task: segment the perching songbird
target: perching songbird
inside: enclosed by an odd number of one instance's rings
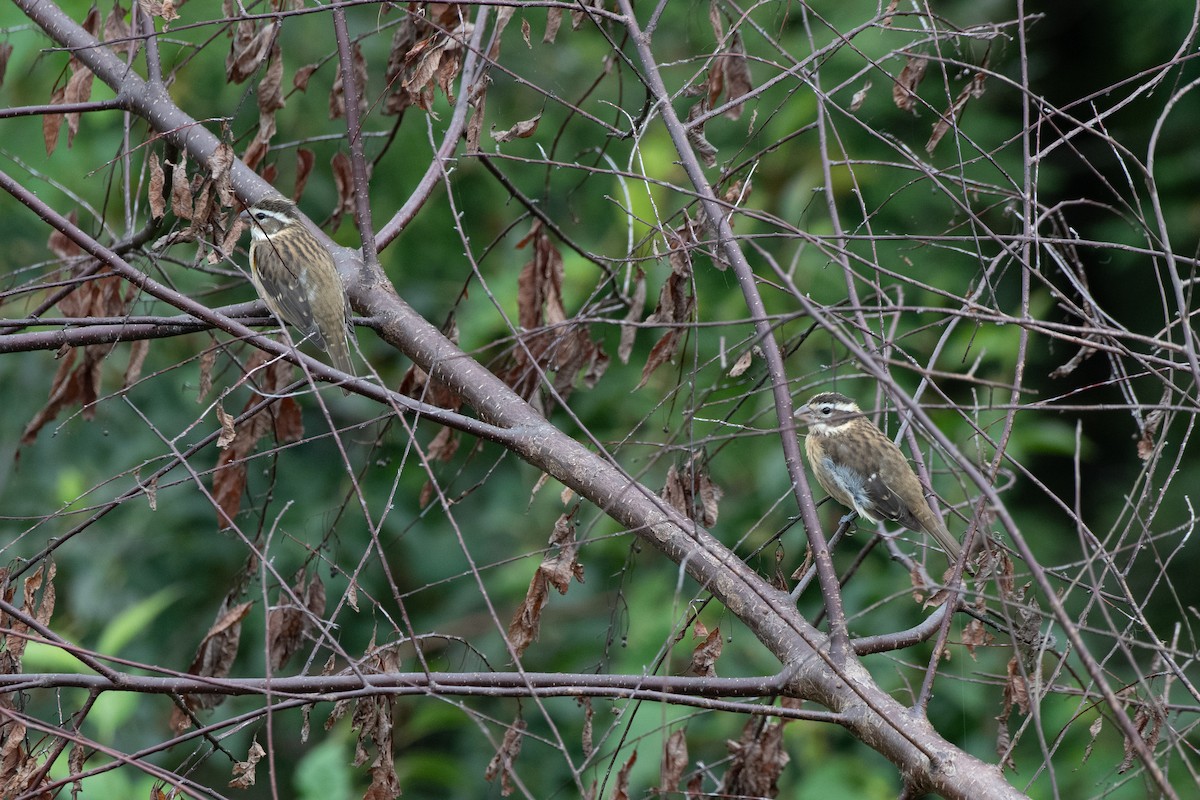
[[[280,196],[264,199],[240,215],[249,222],[252,240],[249,252],[252,280],[260,296],[275,316],[298,329],[329,355],[334,366],[344,372],[354,375],[349,343],[353,333],[350,323],[350,307],[346,292],[330,252],[303,223],[294,203]]]
[[[806,452],[812,470],[818,482],[837,502],[851,509],[869,523],[889,520],[915,532],[924,532],[935,538],[953,564],[959,557],[961,546],[926,502],[922,485],[901,450],[868,418],[851,398],[836,392],[818,393],[794,413],[795,417],[807,425]]]

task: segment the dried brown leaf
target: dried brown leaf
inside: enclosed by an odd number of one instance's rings
[[[47,155],[52,156],[57,146],[59,135],[64,118],[62,114],[47,113],[42,117],[44,145]],[[66,91],[62,86],[54,90],[50,99],[50,105],[61,105]]]
[[[177,4],[174,0],[138,0],[138,5],[143,11],[152,16],[162,19],[164,23],[164,32],[168,24],[180,16],[176,10]]]
[[[1139,704],[1135,713],[1133,722],[1148,749],[1153,752],[1160,738],[1162,726],[1165,721],[1165,714],[1156,701],[1151,700]],[[1138,756],[1132,740],[1125,738],[1124,743],[1124,757],[1117,769],[1117,774],[1124,774],[1134,763]]]
[[[330,160],[338,199],[338,205],[331,218],[331,225],[334,230],[339,227],[342,217],[347,213],[354,213],[354,184],[352,167],[349,156],[345,152],[337,151]]]
[[[727,374],[730,378],[735,378],[739,377],[747,371],[753,362],[754,352],[753,348],[747,348],[730,369]]]
[[[505,131],[497,132],[494,128],[490,135],[496,143],[505,143],[520,138],[527,138],[533,135],[536,131],[542,115],[540,113],[534,117],[517,123]]]
[[[1017,706],[1022,714],[1029,714],[1030,700],[1027,681],[1020,671],[1018,659],[1015,655],[1009,660],[1007,668],[1007,679],[1003,693],[1005,706]]]
[[[352,57],[351,61],[357,94],[356,102],[359,110],[360,117],[366,113],[368,107],[366,98],[367,74],[367,65],[360,45],[356,42],[352,49]],[[331,91],[329,101],[330,120],[344,117],[346,112],[345,77],[339,66]]]
[[[731,34],[725,50],[716,57],[721,62],[724,79],[724,86],[728,101],[735,101],[749,93],[754,88],[743,41],[740,32],[735,30]],[[723,112],[725,117],[732,119],[740,119],[744,106],[743,102],[730,107]],[[711,102],[709,106],[715,106],[716,102]]]
[[[282,93],[283,62],[280,44],[276,41],[271,49],[267,68],[257,86],[257,103],[260,114],[270,113],[285,107],[285,103]]]
[[[224,410],[222,405],[219,403],[214,407],[220,424],[221,432],[218,437],[216,444],[217,448],[224,449],[230,446],[234,441],[236,437],[236,433],[234,425],[234,417]]]
[[[171,193],[171,209],[173,214],[180,219],[193,220],[193,202],[191,185],[187,175],[187,157],[186,152],[181,150],[178,163],[173,165]]]
[[[72,73],[67,83],[62,101],[67,104],[82,103],[87,102],[90,98],[94,81],[94,74],[80,63],[72,59],[71,63]],[[74,138],[79,129],[81,118],[80,112],[68,112],[65,116],[68,132],[68,148],[72,147]]]
[[[302,196],[315,162],[315,154],[310,150],[306,148],[297,148],[296,155],[296,168],[295,187],[293,191],[292,199],[298,202]]]
[[[231,178],[232,165],[236,158],[234,151],[227,143],[221,142],[214,150],[208,161],[208,168],[213,186],[222,206],[227,207],[234,206],[235,196]]]
[[[611,796],[612,800],[630,800],[629,789],[629,778],[633,768],[637,760],[637,752],[635,749],[628,759],[618,772],[614,784]]]
[[[546,44],[554,43],[561,25],[562,19],[562,9],[557,7],[547,8],[547,20],[542,42]]]
[[[618,357],[623,364],[628,363],[632,350],[638,328],[633,323],[639,322],[643,313],[647,296],[646,279],[644,271],[639,267],[635,269],[634,280],[634,290],[630,300],[629,309],[623,320],[626,324],[622,324],[618,352]]]
[[[8,42],[0,42],[0,87],[2,87],[6,75],[7,67],[13,52],[13,45]]]
[[[699,99],[690,109],[687,117],[686,136],[696,154],[705,166],[710,167],[715,166],[717,150],[705,137],[704,124],[697,121],[709,111],[710,107],[707,96]]]
[[[972,658],[976,658],[976,647],[982,647],[990,645],[995,639],[983,623],[973,617],[963,629],[962,640]]]
[[[1089,728],[1089,741],[1086,747],[1080,763],[1085,763],[1090,757],[1097,739],[1103,729],[1103,716],[1098,715]]]
[[[236,23],[229,53],[226,59],[226,77],[230,83],[241,83],[255,73],[268,57],[276,40],[279,24],[276,19],[265,23],[261,20],[242,19]]]
[[[866,99],[868,91],[872,88],[872,82],[868,80],[864,84],[861,89],[855,92],[850,103],[849,109],[853,114],[860,110]]]
[[[429,460],[447,462],[452,459],[459,446],[459,439],[454,430],[448,427],[443,427],[429,444],[426,455]]]
[[[659,790],[663,797],[673,796],[688,764],[688,751],[685,731],[677,728],[664,743]]]
[[[326,599],[324,586],[318,575],[313,575],[311,582],[303,572],[297,575],[291,594],[303,602],[303,608],[296,606],[290,595],[281,592],[279,603],[268,612],[267,627],[269,661],[272,672],[282,669],[304,642],[306,634],[313,628],[313,619],[319,619],[324,613]]]
[[[513,767],[519,755],[523,742],[527,724],[523,719],[517,719],[508,728],[503,739],[496,752],[485,769],[484,776],[487,781],[494,781],[498,775],[501,779],[501,796],[508,796],[514,791],[512,780],[515,775]]]
[[[719,512],[718,504],[724,492],[712,482],[702,461],[702,453],[695,453],[681,469],[677,469],[673,464],[670,468],[661,495],[666,501],[684,515],[709,528],[716,524]]]
[[[932,153],[946,133],[950,130],[951,126],[957,124],[970,98],[977,98],[982,96],[984,92],[985,75],[982,71],[975,74],[971,82],[962,89],[950,107],[933,126],[932,134],[926,145],[926,153]]]
[[[149,176],[149,190],[148,199],[151,216],[156,220],[160,219],[165,215],[166,207],[166,199],[164,194],[165,184],[165,174],[157,154],[152,152],[148,160]]]
[[[768,718],[749,720],[744,727],[740,741],[726,743],[732,758],[717,794],[721,796],[742,797],[775,797],[779,796],[778,779],[790,759],[782,740],[784,725],[783,720]]]
[[[126,20],[129,10],[123,7],[120,2],[116,0],[105,20],[104,27],[104,41],[111,42],[129,39],[131,32],[129,24]],[[128,49],[136,48],[136,42],[129,42]]]
[[[892,90],[893,102],[900,109],[906,111],[914,111],[917,99],[916,90],[924,76],[928,65],[928,60],[922,56],[911,55],[906,58],[906,63],[899,76],[895,79]]]
[[[701,677],[717,677],[714,664],[721,654],[723,649],[723,642],[721,638],[719,626],[713,628],[707,637],[698,645],[693,650],[690,664],[684,674],[687,675]]]
[[[267,754],[255,739],[251,745],[247,754],[247,760],[242,762],[235,762],[232,769],[233,778],[228,785],[232,788],[245,789],[255,785],[256,765]]]
[[[253,606],[250,602],[235,604],[227,597],[218,611],[216,620],[204,637],[188,670],[188,674],[199,676],[220,678],[227,676],[235,658],[240,641],[242,622]],[[184,695],[184,706],[190,711],[216,707],[224,698],[219,695]],[[183,730],[191,722],[185,715],[175,713],[172,723],[176,730]]]
[[[683,330],[676,328],[672,328],[666,332],[652,348],[642,371],[641,378],[635,389],[639,389],[645,385],[654,371],[664,364],[672,361],[678,349]]]
[[[149,341],[144,339],[139,339],[131,342],[130,353],[130,358],[122,380],[122,388],[127,389],[132,386],[139,380],[149,349]]]
[[[75,240],[59,230],[53,229],[47,241],[47,248],[62,260],[67,261],[81,256],[85,253]],[[77,212],[73,209],[68,215],[68,220],[74,225],[77,221]],[[81,287],[75,295],[76,299],[88,290]]]
[[[302,92],[306,91],[309,80],[318,67],[318,64],[308,64],[299,68],[293,76],[293,87]]]

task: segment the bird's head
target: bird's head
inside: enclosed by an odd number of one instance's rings
[[[252,236],[257,240],[268,238],[290,226],[302,225],[295,204],[282,197],[271,197],[260,201],[238,216],[248,222]]]
[[[863,417],[863,412],[855,401],[845,395],[834,392],[824,392],[815,395],[804,405],[797,409],[794,415],[797,420],[809,427],[810,432],[819,435],[836,435],[848,429],[854,421]]]

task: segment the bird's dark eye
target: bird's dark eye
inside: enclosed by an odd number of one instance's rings
[[[254,216],[259,220],[264,220],[267,218],[267,214],[264,212],[256,212]]]

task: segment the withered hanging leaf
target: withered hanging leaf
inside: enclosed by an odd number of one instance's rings
[[[583,567],[577,560],[579,544],[575,539],[575,525],[565,513],[557,521],[549,543],[557,550],[545,557],[532,578],[525,600],[516,611],[508,629],[509,642],[518,658],[537,637],[540,630],[541,613],[549,599],[549,587],[552,586],[565,595],[572,579],[583,582]]]
[[[675,795],[678,784],[688,764],[688,751],[685,731],[681,728],[674,731],[664,743],[659,792],[662,797],[669,797]]]
[[[334,231],[340,226],[342,218],[347,214],[354,215],[355,205],[355,198],[353,170],[349,156],[341,151],[337,151],[331,159],[331,167],[338,199],[338,205],[331,216],[330,225]]]
[[[122,389],[129,389],[140,377],[149,348],[149,340],[139,339],[131,342],[130,353],[130,359],[125,371],[122,382]]]
[[[547,21],[545,30],[542,41],[546,45],[554,42],[561,25],[562,19],[562,9],[558,7],[552,7],[547,9]]]
[[[884,12],[881,25],[886,28],[892,27],[894,20],[894,16],[900,0],[890,0]]]
[[[618,772],[614,784],[611,796],[611,800],[630,800],[629,787],[629,780],[632,770],[636,763],[639,752],[635,749],[625,763]],[[573,11],[573,15],[580,13]]]
[[[533,135],[536,131],[541,117],[540,113],[534,117],[517,123],[505,131],[497,132],[494,128],[490,135],[496,143],[505,143],[520,138],[527,138]]]
[[[309,80],[314,72],[318,68],[318,64],[309,64],[299,68],[294,75],[293,80],[293,87],[302,92],[306,91]]]
[[[754,88],[744,44],[740,31],[731,32],[726,49],[716,57],[723,64],[724,85],[728,101],[735,101],[749,93]],[[732,119],[740,118],[745,104],[739,103],[723,111],[725,117]],[[715,106],[716,102],[711,102],[710,107]]]
[[[283,63],[280,44],[276,40],[270,52],[267,68],[257,86],[257,104],[260,114],[268,113],[284,108],[285,104],[282,92]]]
[[[586,386],[593,386],[606,370],[609,359],[600,343],[590,338],[589,324],[569,321],[562,298],[563,260],[553,240],[539,221],[534,221],[529,234],[516,245],[521,249],[533,242],[533,257],[523,268],[518,280],[518,319],[521,327],[519,347],[514,347],[511,366],[499,375],[514,391],[531,400],[539,397],[538,390],[544,373],[553,373],[552,388],[563,400],[571,394],[580,374]]]
[[[21,446],[33,442],[42,427],[55,418],[64,407],[79,405],[83,419],[91,420],[95,417],[103,363],[116,344],[102,344],[76,348],[65,348],[59,353],[60,363],[51,384],[50,394],[46,404],[27,425],[22,435]],[[126,284],[107,267],[102,267],[59,301],[58,306],[64,316],[77,317],[120,317],[127,313],[136,294],[136,288]],[[66,253],[71,252],[67,239],[63,238],[58,244],[51,244]],[[83,359],[76,365],[78,356],[82,351]],[[68,219],[75,217],[73,211]]]
[[[957,123],[971,98],[977,98],[983,96],[985,76],[983,72],[978,72],[967,86],[962,89],[951,106],[933,126],[932,134],[926,145],[926,153],[932,153],[951,126]]]
[[[226,142],[221,142],[214,150],[208,161],[208,168],[213,187],[223,206],[230,207],[234,205],[235,195],[231,178],[232,165],[236,157],[232,148]]]
[[[459,446],[459,439],[454,430],[448,427],[443,427],[430,443],[425,456],[431,461],[438,461],[447,462],[452,459]]]
[[[236,433],[234,423],[234,417],[224,410],[222,404],[218,402],[214,407],[220,426],[221,431],[216,442],[217,449],[225,449],[236,439]]]
[[[235,762],[232,769],[233,778],[228,785],[232,788],[246,789],[254,785],[256,776],[256,764],[267,754],[255,739],[247,754],[247,760],[242,762]]]
[[[1089,741],[1080,762],[1081,764],[1085,763],[1090,757],[1092,753],[1097,739],[1103,729],[1103,715],[1099,715],[1089,727]]]
[[[269,611],[267,619],[267,630],[269,662],[272,671],[279,671],[304,643],[306,634],[313,628],[313,620],[318,619],[324,614],[326,598],[325,588],[318,575],[314,574],[310,582],[302,570],[296,577],[291,593],[303,603],[303,607],[298,607],[287,593],[281,592],[277,605]]]
[[[711,527],[716,524],[719,512],[718,503],[723,494],[722,490],[712,482],[703,463],[703,452],[695,452],[680,470],[674,464],[670,468],[661,495],[669,504],[685,516],[707,527]]]
[[[596,19],[589,12],[592,8],[602,10],[604,5],[604,0],[579,0],[574,4],[576,10],[572,10],[572,30],[579,30],[585,22]]]
[[[147,14],[162,19],[164,23],[164,32],[169,24],[180,16],[176,9],[177,3],[173,0],[138,0],[139,7]]]
[[[710,109],[707,97],[703,97],[691,107],[687,118],[686,135],[696,154],[701,160],[705,166],[711,167],[715,165],[717,149],[706,140],[703,123],[695,123],[698,119],[706,114]]]
[[[693,649],[690,663],[684,674],[689,676],[704,677],[717,677],[714,664],[721,654],[723,649],[723,642],[721,638],[719,626],[715,626],[707,635],[703,641]]]
[[[635,390],[643,387],[655,370],[664,364],[672,361],[678,349],[682,334],[681,328],[672,328],[665,333],[652,348],[643,368],[639,383],[635,386]]]
[[[513,768],[521,750],[527,725],[523,719],[517,719],[507,729],[501,744],[485,769],[484,778],[489,782],[494,780],[498,776],[502,778],[501,795],[507,797],[513,792],[512,778],[515,774]]]
[[[962,635],[962,641],[972,659],[976,658],[976,648],[988,646],[994,641],[994,637],[990,634],[984,624],[977,619],[971,619],[964,628]]]
[[[7,67],[13,52],[13,44],[6,42],[0,42],[0,87],[2,87],[6,75]]]
[[[215,621],[201,642],[193,661],[187,671],[189,675],[220,678],[227,676],[233,664],[240,642],[241,624],[253,606],[251,602],[235,603],[227,596],[219,609]],[[212,708],[221,703],[224,699],[220,694],[183,695],[184,706],[189,711]],[[192,722],[177,706],[172,712],[171,725],[175,731],[185,730]]]
[[[630,300],[629,310],[623,319],[624,323],[621,327],[620,340],[617,354],[622,364],[627,364],[631,355],[638,328],[634,323],[639,322],[644,309],[647,295],[646,280],[645,272],[640,267],[636,267],[634,277],[634,290]]]
[[[432,112],[433,88],[441,88],[450,102],[454,102],[452,84],[461,67],[463,43],[470,38],[473,25],[464,21],[457,21],[444,32],[438,32],[416,43],[404,53],[404,78],[398,82],[398,88],[404,91],[406,98],[388,106],[400,109],[409,105],[416,105],[427,112]]]
[[[674,358],[680,344],[685,327],[695,309],[695,299],[691,288],[692,266],[689,247],[696,242],[695,228],[690,220],[669,236],[668,243],[671,247],[667,258],[673,269],[661,291],[656,309],[646,320],[647,324],[666,323],[672,326],[653,346],[642,372],[641,380],[635,389],[643,387],[652,373],[661,366]]]
[[[868,80],[864,84],[853,96],[849,108],[852,114],[860,110],[865,101],[868,92],[872,86],[872,82]]]
[[[48,249],[61,259],[67,261],[82,256],[84,252],[74,239],[54,228],[48,238],[47,243]],[[75,226],[78,217],[77,210],[73,209],[68,214],[67,220]]]
[[[315,162],[315,155],[312,151],[306,148],[297,148],[296,153],[296,169],[295,186],[293,193],[292,199],[298,202],[301,198]]]
[[[64,118],[62,114],[46,113],[42,119],[44,144],[47,155],[52,156],[56,148],[59,135]],[[50,105],[61,105],[66,92],[62,86],[53,91],[50,101]]]
[[[98,6],[93,4],[89,9],[81,26],[87,33],[94,37],[97,36],[100,29],[101,18]]]
[[[218,528],[222,530],[231,526],[240,506],[246,483],[246,458],[268,432],[277,431],[291,437],[303,437],[298,409],[286,409],[281,398],[252,416],[236,428],[234,437],[227,447],[221,451],[212,479],[212,493],[217,505]],[[281,394],[289,381],[292,370],[291,365],[283,361],[275,361],[265,368],[267,354],[256,350],[246,365],[246,372],[258,372],[262,382],[260,388],[264,395]],[[251,396],[246,403],[243,413],[258,404],[259,397]],[[276,425],[281,412],[287,419],[278,430]]]
[[[1027,681],[1020,671],[1018,658],[1014,655],[1009,661],[1007,667],[1007,680],[1004,687],[1003,696],[1003,703],[1005,707],[1017,706],[1022,714],[1029,714],[1030,700]]]
[[[740,377],[752,365],[754,354],[754,348],[747,348],[728,371],[727,375],[732,378]]]
[[[1157,434],[1165,417],[1165,413],[1162,408],[1157,408],[1146,415],[1141,427],[1141,432],[1136,445],[1136,451],[1139,458],[1144,461],[1149,460],[1155,451]]]
[[[226,77],[230,83],[241,83],[255,73],[269,55],[275,42],[279,26],[278,20],[272,20],[263,24],[263,20],[252,20],[242,19],[236,23],[229,53],[226,59]]]
[[[104,41],[109,42],[123,41],[130,38],[131,31],[126,18],[129,11],[116,0],[105,20],[104,27]],[[135,49],[138,44],[134,41],[129,41],[125,48],[129,52]]]
[[[180,219],[193,220],[192,188],[187,173],[187,156],[185,151],[181,150],[179,154],[179,162],[173,166],[171,193],[171,209],[173,214]]]
[[[355,99],[360,118],[366,113],[368,107],[366,98],[367,74],[367,67],[361,46],[356,42],[352,48],[352,56],[351,60],[357,95]],[[330,119],[336,119],[344,117],[346,112],[345,77],[339,64],[336,76],[330,93],[329,104]]]
[[[1140,702],[1137,707],[1133,721],[1143,741],[1150,751],[1154,750],[1160,738],[1162,726],[1165,720],[1165,713],[1153,697],[1145,702]],[[1123,774],[1129,770],[1137,758],[1137,752],[1132,741],[1127,736],[1124,741],[1124,757],[1117,769],[1117,774]]]
[[[894,81],[892,93],[893,101],[898,108],[905,111],[913,111],[917,100],[916,90],[923,78],[929,62],[925,57],[911,55],[906,58],[906,63],[900,74]]]
[[[782,740],[784,721],[776,718],[756,718],[748,721],[738,742],[726,742],[732,758],[717,794],[721,796],[742,797],[775,797],[779,796],[778,779],[790,759]]]
[[[157,153],[151,152],[148,162],[149,177],[148,184],[148,200],[150,212],[153,219],[158,220],[164,217],[166,209],[166,199],[164,194],[165,186],[165,174]]]

